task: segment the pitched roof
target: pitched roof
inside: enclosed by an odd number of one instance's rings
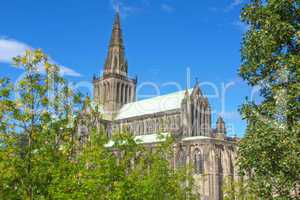
[[[173,110],[178,109],[181,107],[181,103],[185,96],[185,90],[177,92],[176,92],[165,95],[155,97],[130,103],[123,105],[123,106],[120,110],[115,119],[117,120],[135,117],[150,114],[158,113]],[[191,93],[193,89],[189,89],[188,91],[191,95]]]

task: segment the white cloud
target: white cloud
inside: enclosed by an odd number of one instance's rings
[[[10,39],[0,38],[0,62],[5,63],[11,63],[13,57],[20,55],[24,53],[26,49],[30,49],[32,48],[28,45],[24,43],[14,40]]]
[[[78,77],[83,76],[81,74],[68,67],[62,66],[60,64],[60,70],[62,73],[62,74],[70,76]]]
[[[171,13],[175,11],[175,8],[172,6],[168,4],[161,4],[161,9],[166,12],[169,13]]]
[[[14,57],[24,54],[24,52],[28,49],[34,49],[29,45],[27,44],[13,39],[3,38],[0,37],[0,63],[6,63],[11,64],[13,56]],[[78,77],[82,75],[72,69],[64,66],[59,65],[60,67],[60,71],[62,75],[74,76]],[[52,62],[56,63],[55,61]]]

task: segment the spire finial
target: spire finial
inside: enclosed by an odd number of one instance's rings
[[[118,2],[115,6],[115,10],[116,14],[118,14],[119,16],[120,10],[120,4]]]
[[[119,7],[117,7],[115,16],[114,27],[117,25],[119,29],[120,27],[120,14]]]
[[[199,78],[197,76],[195,79],[195,83],[194,88],[198,88],[199,86]]]
[[[202,96],[202,91],[201,91],[198,78],[196,78],[196,82],[193,89],[192,96],[196,96],[194,95],[198,96]]]

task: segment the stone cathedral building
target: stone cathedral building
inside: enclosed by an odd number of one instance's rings
[[[236,171],[234,167],[234,162],[236,154],[236,138],[231,138],[226,136],[225,121],[220,116],[213,127],[211,123],[211,108],[208,100],[202,92],[197,82],[193,88],[165,95],[138,101],[136,99],[136,94],[137,78],[132,78],[128,76],[128,63],[126,59],[119,14],[117,13],[115,19],[103,74],[99,77],[93,76],[94,95],[93,102],[99,106],[103,110],[103,115],[100,123],[106,128],[109,138],[113,133],[127,129],[144,143],[147,145],[156,145],[156,133],[176,134],[175,154],[172,161],[174,167],[189,164],[194,165],[194,176],[196,181],[198,192],[202,195],[201,199],[212,200],[217,200],[222,199],[222,185],[225,177],[236,177]],[[79,126],[79,131],[81,135],[87,134],[87,128],[83,126]]]

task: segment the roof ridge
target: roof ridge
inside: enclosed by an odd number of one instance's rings
[[[187,90],[182,90],[174,92],[173,92],[161,95],[159,95],[152,97],[140,100],[134,101],[136,102],[131,102],[123,105],[123,106],[139,102],[141,102],[154,99],[156,98],[168,96],[173,95],[180,93],[183,93]],[[194,88],[189,88],[188,90],[190,93],[193,89]]]

